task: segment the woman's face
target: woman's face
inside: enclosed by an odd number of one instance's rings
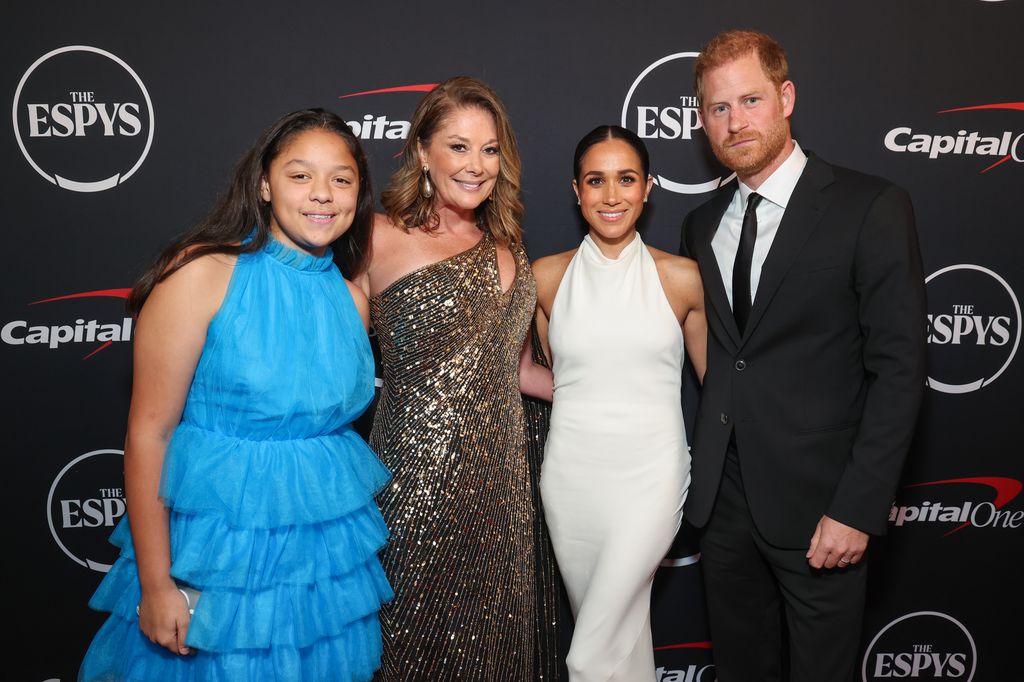
[[[359,179],[356,161],[343,138],[329,130],[313,129],[295,134],[271,163],[268,173],[261,182],[261,197],[271,204],[270,231],[277,240],[292,248],[318,256],[324,254],[326,247],[341,236],[352,225],[359,199]]]
[[[580,160],[580,176],[572,182],[579,201],[581,211],[592,232],[606,241],[615,241],[633,232],[653,183],[652,177],[644,177],[640,157],[630,144],[620,139],[609,139],[591,146]]]
[[[500,153],[495,122],[492,115],[483,109],[473,107],[456,109],[439,127],[426,143],[418,142],[419,163],[428,167],[435,194],[433,198],[434,206],[438,208],[449,208],[462,212],[476,209],[493,191],[500,169]]]

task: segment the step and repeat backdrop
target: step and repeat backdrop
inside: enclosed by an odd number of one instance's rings
[[[571,189],[571,159],[576,140],[599,123],[619,123],[636,131],[649,145],[656,184],[642,228],[650,244],[675,251],[682,217],[731,176],[714,162],[701,129],[691,83],[693,62],[703,42],[724,28],[751,27],[771,33],[787,48],[796,89],[795,138],[830,162],[885,176],[908,189],[914,200],[927,276],[930,386],[910,458],[891,512],[889,534],[873,543],[869,601],[863,634],[862,680],[908,678],[995,682],[1024,679],[1021,655],[1024,541],[1021,297],[1024,293],[1024,42],[1024,0],[867,0],[855,3],[721,2],[320,3],[303,7],[260,0],[248,3],[7,3],[2,11],[0,86],[12,113],[0,140],[7,245],[0,308],[7,585],[2,594],[14,632],[0,677],[31,682],[69,682],[102,616],[87,609],[87,600],[116,555],[106,538],[123,513],[123,441],[130,386],[133,321],[122,308],[128,289],[164,243],[202,217],[223,187],[232,164],[265,125],[290,110],[319,105],[340,113],[366,145],[378,193],[393,170],[416,102],[434,83],[460,73],[490,82],[506,102],[523,152],[527,247],[533,258],[573,247],[584,234]],[[653,607],[659,681],[713,682],[715,675],[703,608],[696,543],[684,532],[658,574]]]

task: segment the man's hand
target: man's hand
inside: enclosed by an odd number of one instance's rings
[[[860,561],[867,547],[869,535],[826,516],[822,516],[811,539],[806,557],[810,565],[816,569],[824,568],[831,569],[838,567],[845,568]]]

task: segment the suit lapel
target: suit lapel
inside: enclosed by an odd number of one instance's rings
[[[770,250],[764,263],[744,337],[748,338],[756,328],[784,278],[809,237],[817,227],[828,205],[828,199],[821,191],[835,180],[832,169],[825,163],[812,154],[808,154],[808,161],[790,199]]]
[[[740,334],[733,315],[718,262],[713,250],[711,243],[727,208],[736,190],[736,186],[731,184],[721,189],[708,208],[708,220],[699,226],[700,231],[695,241],[696,255],[701,272],[706,295],[712,309],[708,314],[714,313],[734,344],[739,346]]]

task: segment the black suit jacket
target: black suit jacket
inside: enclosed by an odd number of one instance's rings
[[[744,487],[755,523],[766,540],[780,547],[806,547],[822,514],[869,533],[883,534],[895,488],[911,440],[926,381],[924,280],[910,199],[904,191],[882,179],[832,166],[810,154],[765,261],[745,333],[739,334],[710,242],[736,189],[732,184],[687,216],[683,228],[683,253],[698,260],[704,284],[708,331],[708,362],[692,445],[693,469],[685,513],[692,524],[703,527],[712,512],[730,436],[735,432]]]

